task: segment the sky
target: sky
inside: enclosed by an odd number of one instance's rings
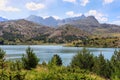
[[[120,0],[0,0],[0,16],[4,18],[11,19],[20,19],[28,17],[30,15],[35,15],[40,16],[45,18],[49,16],[52,16],[57,19],[62,19],[70,17],[74,17],[81,16],[83,13],[86,16],[95,16],[96,19],[101,23],[106,23],[119,24],[120,26]]]

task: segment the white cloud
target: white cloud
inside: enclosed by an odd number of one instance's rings
[[[56,19],[60,19],[60,17],[55,15],[56,16],[51,16],[54,17]]]
[[[101,22],[105,22],[108,21],[107,17],[103,14],[95,10],[90,10],[86,13],[84,14],[87,16],[92,16],[90,15],[95,16],[95,18]]]
[[[74,13],[73,11],[69,11],[65,13],[67,15],[71,17],[75,17],[80,16],[83,14],[81,13]]]
[[[120,16],[115,17],[118,19],[120,19]]]
[[[81,6],[86,6],[89,2],[89,0],[81,0]]]
[[[51,16],[56,19],[56,20],[61,19],[59,16],[53,15],[55,16]],[[44,19],[50,17],[50,16],[43,16]]]
[[[115,0],[104,0],[103,4],[109,4],[113,2]]]
[[[42,16],[44,19],[49,17],[51,16]]]
[[[40,3],[28,2],[30,3],[26,3],[26,5],[25,5],[28,10],[39,10],[45,8],[45,5]]]
[[[20,11],[20,9],[10,6],[7,6],[8,2],[8,0],[0,0],[0,11],[9,11],[13,12]]]
[[[75,15],[74,14],[74,12],[73,11],[70,11],[66,12],[66,15],[71,16]]]
[[[120,25],[120,20],[117,20],[115,21],[109,23],[112,24]]]
[[[76,3],[76,0],[62,0],[65,2]]]

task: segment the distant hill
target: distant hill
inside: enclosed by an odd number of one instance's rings
[[[40,34],[43,34],[47,32],[48,33],[53,30],[52,28],[37,24],[23,19],[19,20],[13,20],[4,22],[0,22],[0,36],[4,38],[5,39],[9,40],[13,40],[18,38],[19,39],[24,39],[22,40],[26,39],[25,40],[36,36]]]

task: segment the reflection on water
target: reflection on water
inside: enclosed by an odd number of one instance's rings
[[[40,63],[44,61],[48,62],[52,57],[54,54],[58,54],[62,59],[64,65],[69,65],[71,61],[73,56],[83,48],[81,47],[64,47],[61,45],[31,45],[30,47],[33,49],[36,54],[40,59]],[[4,45],[0,46],[3,50],[5,50],[7,55],[6,56],[7,59],[15,59],[19,58],[17,59],[21,58],[21,57],[25,52],[25,51],[28,46],[29,45]],[[115,48],[87,48],[96,56],[98,56],[101,52],[105,57],[106,59],[110,59],[115,50]]]

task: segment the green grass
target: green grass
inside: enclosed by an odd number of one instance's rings
[[[3,70],[3,72],[6,76],[3,75],[3,78],[6,80],[10,80],[10,76],[12,79],[13,80],[17,80],[19,79],[15,77],[16,75],[20,77],[22,78],[20,79],[21,80],[101,80],[105,80],[105,79],[101,77],[96,75],[97,74],[91,73],[88,71],[77,68],[74,68],[62,66],[57,67],[59,66],[53,66],[51,67],[47,65],[46,66],[40,65],[38,65],[37,68],[30,70],[25,70],[23,69],[19,71],[12,71],[8,69],[10,68]],[[0,77],[2,74],[2,69],[0,69]],[[22,79],[23,76],[25,78],[23,79]],[[2,79],[1,76],[0,78]]]

